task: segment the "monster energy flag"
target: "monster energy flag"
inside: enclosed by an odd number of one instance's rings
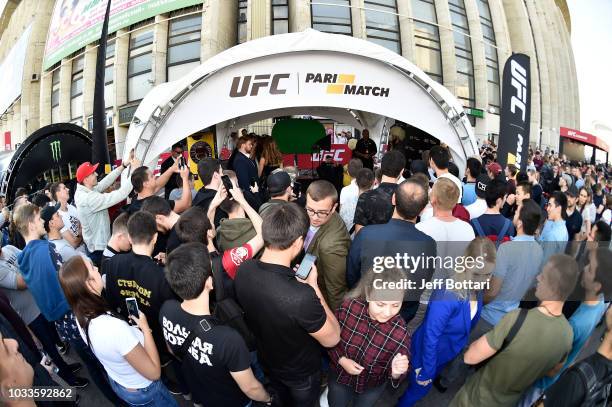
[[[523,54],[513,54],[506,62],[503,73],[502,98],[499,144],[497,154],[499,163],[504,167],[508,164],[513,164],[522,171],[526,170],[530,127],[531,103],[531,93],[530,60],[528,56]]]
[[[93,137],[92,162],[101,164],[98,168],[98,172],[104,172],[105,164],[110,164],[106,126],[105,102],[104,93],[105,85],[104,81],[105,71],[105,64],[109,16],[111,3],[111,0],[108,0],[105,17],[102,28],[102,32],[97,54],[93,111]]]

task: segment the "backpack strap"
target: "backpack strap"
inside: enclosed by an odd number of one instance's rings
[[[505,339],[504,340],[502,345],[498,351],[497,354],[501,353],[513,340],[519,331],[523,324],[525,320],[529,310],[525,308],[521,308],[518,316]]]
[[[474,227],[478,235],[479,236],[484,237],[482,236],[486,236],[483,229],[479,222],[477,218],[473,218],[472,221]]]
[[[203,322],[206,322],[208,327],[215,324],[213,323],[208,323],[207,319],[202,319],[194,326],[192,326],[189,334],[179,349],[175,352],[175,356],[179,358],[182,361],[192,343],[194,341],[199,329],[202,327]]]
[[[225,297],[225,292],[223,280],[223,268],[221,255],[218,253],[211,253],[211,270],[213,278],[215,297],[216,303],[221,302]]]
[[[505,218],[505,221],[503,226],[500,232],[497,237],[496,241],[496,245],[499,246],[499,245],[502,241],[504,238],[510,227],[511,223],[509,219]]]

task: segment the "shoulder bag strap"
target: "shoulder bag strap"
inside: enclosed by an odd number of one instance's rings
[[[203,319],[193,326],[190,327],[191,329],[189,334],[179,349],[175,352],[175,356],[176,356],[182,361],[188,350],[191,345],[195,339],[198,329],[200,329],[201,323],[204,319]]]
[[[496,244],[499,245],[505,236],[507,232],[509,229],[511,223],[509,219],[506,218],[503,226],[500,232],[497,237]]]
[[[515,322],[504,340],[502,345],[497,354],[501,353],[513,340],[523,324],[526,318],[529,309],[521,308],[518,316]]]
[[[215,254],[211,254],[211,270],[213,278],[214,290],[215,295],[215,299],[217,303],[221,302],[225,298],[224,294],[223,271],[222,259],[221,254],[217,253]]]
[[[485,236],[484,230],[482,228],[477,218],[473,218],[472,221],[478,235],[479,236]]]

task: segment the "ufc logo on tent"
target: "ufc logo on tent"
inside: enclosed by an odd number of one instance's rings
[[[290,78],[290,74],[265,74],[252,76],[236,77],[233,78],[230,94],[231,98],[250,96],[257,96],[261,89],[269,88],[269,94],[274,95],[279,95],[286,94],[287,90],[279,87],[281,80]]]
[[[511,86],[516,89],[516,95],[511,97],[511,106],[510,106],[512,113],[516,114],[516,110],[517,106],[521,110],[523,123],[525,120],[527,97],[527,71],[519,63],[512,59],[511,64],[511,76],[512,74]]]

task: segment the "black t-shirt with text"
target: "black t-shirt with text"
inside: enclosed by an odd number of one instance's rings
[[[308,285],[297,281],[293,270],[284,266],[266,263],[252,259],[243,263],[239,268],[234,281],[236,296],[245,313],[245,319],[256,339],[259,360],[272,376],[289,380],[306,378],[321,369],[321,346],[310,334],[316,332],[322,328],[326,320],[326,316],[323,306],[312,288]]]
[[[153,334],[158,351],[162,354],[167,355],[167,351],[158,321],[159,314],[162,304],[167,300],[177,298],[167,281],[164,274],[164,269],[149,257],[130,252],[128,253],[115,255],[105,263],[106,286],[105,296],[111,308],[124,316],[128,318],[125,299],[131,297],[136,298],[139,308],[146,316]]]
[[[172,350],[176,354],[193,328],[197,326],[203,318],[208,324],[204,323],[204,328],[209,330],[198,329],[197,334],[182,361],[182,372],[188,387],[192,394],[195,402],[208,406],[244,407],[249,403],[249,398],[242,392],[230,373],[244,371],[250,367],[250,354],[242,337],[230,327],[221,325],[211,316],[200,316],[190,314],[183,310],[179,302],[175,300],[171,300],[164,303],[159,316],[159,321],[162,326],[164,338]]]

